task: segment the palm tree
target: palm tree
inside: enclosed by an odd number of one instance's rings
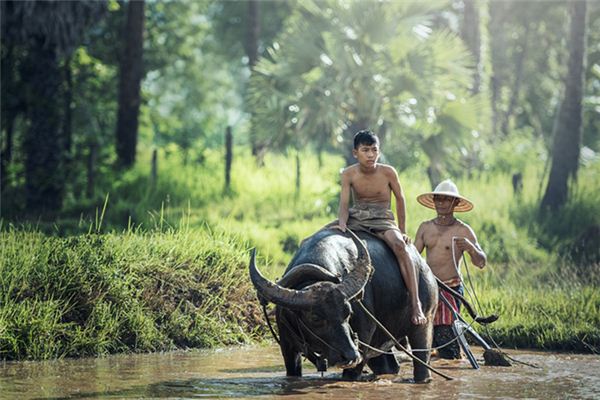
[[[371,128],[385,137],[385,148],[406,147],[406,140],[422,147],[432,163],[436,163],[448,141],[461,145],[461,137],[477,126],[476,114],[478,99],[469,97],[472,58],[459,38],[446,31],[434,32],[430,27],[435,8],[434,3],[408,2],[307,2],[302,3],[289,18],[282,33],[270,49],[269,56],[258,62],[251,78],[248,100],[253,111],[253,130],[262,133],[261,140],[272,149],[283,148],[293,143],[297,146],[309,143],[343,143],[347,162],[353,161],[349,155],[351,137],[357,129]]]

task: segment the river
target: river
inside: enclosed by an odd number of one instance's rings
[[[276,346],[250,346],[210,350],[161,353],[138,355],[116,355],[99,358],[69,359],[40,362],[0,362],[0,399],[63,399],[202,398],[304,399],[398,399],[407,398],[430,399],[481,399],[486,398],[523,399],[600,399],[600,357],[596,355],[562,354],[539,352],[509,351],[510,355],[520,361],[535,364],[538,368],[517,364],[511,367],[483,366],[478,370],[472,369],[467,361],[433,360],[432,365],[455,378],[452,382],[433,374],[433,383],[420,385],[412,383],[412,362],[402,362],[400,374],[380,376],[371,381],[350,382],[340,381],[341,370],[331,369],[322,377],[309,362],[304,365],[305,376],[301,378],[286,378],[282,359]],[[481,349],[472,348],[478,359],[483,357]]]

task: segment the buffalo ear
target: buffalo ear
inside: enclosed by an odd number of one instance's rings
[[[341,282],[341,277],[332,273],[321,266],[314,264],[307,263],[294,266],[295,267],[288,272],[276,283],[287,288],[295,288],[301,284],[305,284],[308,282],[323,282],[323,281],[335,283],[337,284]]]

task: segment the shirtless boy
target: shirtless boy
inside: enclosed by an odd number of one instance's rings
[[[423,222],[418,229],[415,240],[415,245],[420,253],[426,248],[426,260],[432,271],[438,278],[459,293],[463,293],[462,278],[458,267],[462,259],[463,252],[467,252],[470,256],[473,264],[480,268],[484,267],[486,263],[486,256],[481,248],[473,231],[470,226],[454,217],[454,212],[467,212],[473,208],[472,202],[460,195],[456,186],[451,180],[445,180],[438,185],[433,192],[423,194],[417,197],[417,201],[424,206],[436,210],[438,216],[431,220]],[[434,346],[440,346],[450,341],[453,337],[451,326],[453,319],[452,313],[440,299],[434,322]],[[450,345],[441,348],[438,353],[443,358],[455,359],[460,357],[460,350],[456,341]],[[443,291],[439,295],[446,297],[457,313],[460,309],[460,303]]]
[[[420,303],[418,293],[417,275],[413,264],[406,250],[408,239],[405,233],[405,199],[395,169],[388,165],[378,163],[379,153],[379,139],[370,131],[364,130],[358,132],[354,137],[354,145],[353,154],[358,163],[344,169],[341,174],[341,189],[338,226],[344,232],[346,228],[371,232],[385,241],[393,251],[397,258],[401,273],[409,292],[412,310],[411,320],[414,325],[424,325],[427,321]],[[397,226],[391,208],[391,196],[392,192],[396,199],[396,211],[398,222]],[[351,194],[354,201],[353,207],[349,207]]]

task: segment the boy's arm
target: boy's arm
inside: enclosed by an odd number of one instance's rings
[[[396,170],[392,167],[390,167],[390,186],[393,193],[396,199],[396,214],[398,222],[398,226],[402,233],[406,233],[406,210],[404,194],[403,193]]]
[[[457,248],[461,251],[466,251],[470,255],[472,263],[477,267],[482,268],[486,265],[487,257],[485,253],[481,248],[473,231],[468,225],[466,225],[465,236],[456,240],[456,244]]]
[[[342,231],[346,231],[346,226],[349,214],[350,187],[350,175],[348,171],[344,170],[341,174],[341,189],[339,207],[338,218],[339,222],[339,226]]]

